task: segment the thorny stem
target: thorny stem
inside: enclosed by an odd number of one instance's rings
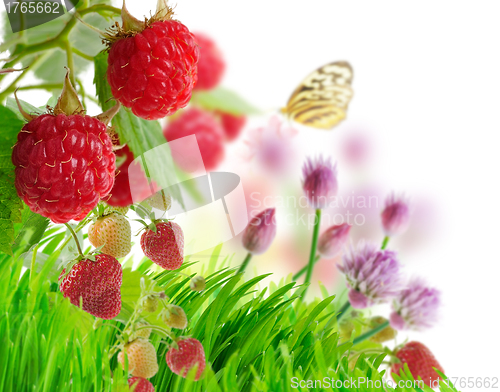
[[[242,263],[240,267],[237,271],[237,274],[244,272],[252,257],[252,254],[249,252]]]
[[[79,255],[83,257],[83,253],[77,236],[75,232],[68,223],[64,223],[64,224],[70,232],[73,237],[77,247]]]
[[[321,209],[316,210],[314,226],[313,235],[310,254],[305,281],[305,285],[306,284],[310,283],[312,276],[314,263],[316,254],[318,238],[321,219]],[[303,297],[304,299],[307,291],[307,286],[303,293]]]

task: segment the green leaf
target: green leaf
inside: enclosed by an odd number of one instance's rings
[[[11,161],[12,147],[16,142],[18,134],[24,124],[16,115],[16,114],[4,106],[0,106],[0,128],[3,132],[0,132],[0,233],[3,233],[0,237],[0,251],[10,254],[12,254],[11,247],[14,241],[14,228],[13,224],[21,221],[21,211],[23,207],[23,203],[19,198],[14,183],[14,167]]]
[[[45,231],[50,223],[49,219],[32,212],[25,204],[22,213],[22,218],[21,223],[15,225],[15,240],[13,248],[21,254],[26,252],[34,245],[38,244],[44,236]]]
[[[36,107],[22,100],[18,100],[23,110],[29,114],[34,115],[39,115],[44,114],[45,110]],[[21,121],[25,122],[24,118],[19,110],[17,103],[15,99],[11,97],[8,97],[6,101],[6,107],[16,114],[16,115]]]
[[[246,101],[236,93],[223,87],[219,87],[209,91],[197,91],[193,93],[192,100],[193,103],[206,109],[215,111],[216,110],[236,115],[245,115],[260,114],[259,110]]]

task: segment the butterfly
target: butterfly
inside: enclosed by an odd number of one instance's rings
[[[320,67],[305,78],[292,94],[286,106],[281,111],[286,114],[293,120],[301,124],[315,128],[329,130],[335,126],[346,117],[346,112],[351,99],[353,95],[353,91],[351,87],[353,72],[351,65],[345,61],[337,61]]]

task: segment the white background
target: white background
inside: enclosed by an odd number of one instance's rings
[[[312,70],[333,60],[348,60],[353,66],[355,95],[346,121],[326,136],[316,130],[301,136],[305,152],[334,153],[334,145],[353,127],[365,127],[376,142],[378,154],[372,168],[379,182],[388,189],[396,188],[410,194],[423,194],[432,199],[439,216],[439,230],[430,231],[435,238],[416,252],[406,255],[405,264],[409,270],[418,272],[443,291],[444,303],[440,324],[432,330],[408,335],[422,341],[431,348],[450,377],[500,377],[499,300],[499,241],[500,195],[498,183],[500,130],[498,116],[500,104],[500,25],[498,21],[500,5],[497,1],[466,2],[436,1],[403,2],[399,1],[291,1],[179,0],[176,7],[176,17],[190,28],[209,33],[223,50],[229,66],[223,85],[238,91],[258,107],[269,111],[284,105],[295,85]],[[129,1],[128,7],[134,15],[139,17],[155,9],[155,0]],[[327,136],[332,143],[323,143]]]

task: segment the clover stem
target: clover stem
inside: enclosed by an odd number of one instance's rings
[[[385,236],[382,243],[381,248],[381,250],[387,249],[386,248],[390,239],[390,237],[389,236]]]
[[[353,346],[366,340],[384,329],[390,325],[389,321],[387,321],[369,331],[365,332],[365,333],[357,337],[353,340]]]
[[[321,209],[316,209],[314,227],[310,254],[309,261],[306,274],[305,283],[306,284],[310,283],[312,276],[316,253],[319,232],[321,219]],[[307,286],[303,293],[303,297],[304,299],[307,291]]]
[[[351,306],[349,301],[346,301],[342,307],[340,309],[338,314],[337,315],[337,322],[340,321],[340,320],[346,312],[350,307]]]
[[[244,272],[252,257],[252,254],[249,252],[241,265],[237,271],[237,274]]]
[[[296,280],[302,276],[307,271],[308,267],[308,266],[306,266],[304,267],[292,277],[292,280]],[[320,254],[315,257],[314,263],[318,262],[321,258]]]
[[[67,223],[64,223],[64,224],[67,228],[73,237],[77,247],[79,255],[83,257],[83,253],[77,236],[75,232],[71,226]]]

